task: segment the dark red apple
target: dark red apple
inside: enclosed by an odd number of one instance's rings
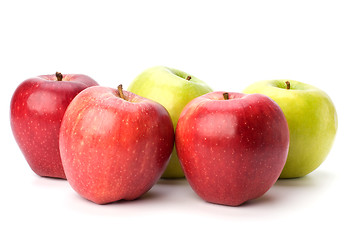
[[[10,118],[12,130],[15,138],[25,158],[33,171],[40,176],[59,178],[66,178],[63,169],[60,157],[59,148],[59,134],[61,122],[65,111],[68,105],[77,94],[86,88],[97,84],[93,79],[85,75],[77,74],[65,74],[57,73],[53,75],[43,75],[25,80],[17,88],[12,96],[10,110]]]
[[[156,182],[164,171],[170,157],[174,143],[174,132],[171,119],[166,109],[158,103],[126,91],[96,86],[82,91],[70,104],[64,116],[60,132],[60,150],[64,168],[68,181],[74,190],[83,197],[98,204],[104,204],[120,200],[132,200],[139,197],[150,189]]]
[[[246,201],[260,197],[276,182],[285,164],[289,146],[289,131],[285,117],[279,106],[272,100],[264,95],[258,94],[252,94],[213,92],[199,97],[193,100],[184,108],[179,119],[176,130],[176,149],[187,180],[195,192],[206,201],[219,204],[234,206],[240,205]]]

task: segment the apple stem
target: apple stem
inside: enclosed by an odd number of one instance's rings
[[[189,81],[191,78],[191,76],[187,76],[186,79],[187,80]]]
[[[228,100],[229,99],[229,95],[226,91],[224,94],[223,92],[223,96],[225,100]]]
[[[63,77],[63,76],[60,72],[56,72],[56,75],[55,73],[57,80],[58,81],[62,81]]]
[[[290,89],[290,82],[288,81],[284,82],[286,83],[286,89]]]
[[[121,98],[125,100],[126,100],[125,96],[124,96],[122,84],[121,83],[118,87],[118,90],[120,97]]]

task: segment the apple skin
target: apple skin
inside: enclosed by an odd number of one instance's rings
[[[249,86],[243,91],[246,93],[259,93],[267,95],[275,101],[282,109],[286,117],[289,126],[290,134],[290,146],[287,161],[279,178],[293,178],[302,177],[310,173],[320,166],[327,156],[333,144],[337,130],[338,122],[336,110],[334,105],[329,96],[323,91],[311,85],[292,80],[268,80],[260,81]],[[287,86],[286,81],[290,83],[290,89],[286,89]]]
[[[151,99],[163,105],[168,111],[171,117],[173,124],[175,130],[180,114],[185,105],[193,99],[206,93],[212,92],[212,89],[205,83],[192,75],[176,69],[162,66],[155,66],[144,71],[134,79],[128,88],[128,90],[143,97]],[[175,146],[169,163],[161,178],[183,178],[184,174],[181,168],[176,151]],[[185,80],[189,75],[191,80]]]
[[[64,116],[60,133],[60,150],[65,173],[72,188],[83,197],[98,204],[104,204],[120,200],[132,200],[139,197],[150,189],[156,182],[164,171],[170,157],[174,143],[174,137],[173,126],[169,114],[163,106],[151,100],[136,95],[130,92],[123,91],[126,100],[118,96],[120,91],[110,88],[95,86],[87,89],[80,93],[70,104]]]
[[[182,112],[177,125],[175,137],[175,142],[179,158],[186,177],[193,190],[205,201],[218,204],[233,206],[237,206],[249,200],[257,198],[265,194],[277,180],[285,163],[289,146],[289,133],[286,119],[279,106],[272,100],[264,95],[258,94],[252,94],[248,95],[240,93],[228,92],[229,99],[225,100],[222,92],[212,92],[194,99],[187,105]]]
[[[61,75],[62,78],[60,82],[54,73],[53,75],[43,75],[25,80],[16,89],[12,97],[10,105],[10,122],[14,137],[30,167],[37,175],[46,177],[61,178],[66,178],[62,166],[59,150],[59,134],[61,122],[65,111],[68,105],[77,94],[86,88],[92,86],[99,84],[88,76],[80,74],[67,74]]]

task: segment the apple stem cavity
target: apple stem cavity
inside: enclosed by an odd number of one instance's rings
[[[191,76],[187,76],[186,79],[187,80],[189,81],[191,78]]]
[[[56,72],[56,75],[55,73],[57,80],[58,81],[62,81],[63,77],[63,76],[60,72]]]
[[[289,90],[290,88],[290,82],[288,81],[284,82],[286,83],[286,89]]]
[[[123,88],[121,83],[118,87],[118,90],[120,98],[124,99],[125,100],[126,100],[125,96],[123,92]]]
[[[223,92],[223,96],[225,100],[228,100],[229,99],[229,95],[226,91],[224,94]]]

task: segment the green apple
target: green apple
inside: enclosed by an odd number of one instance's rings
[[[181,112],[185,105],[193,99],[207,93],[212,92],[212,89],[204,82],[191,75],[179,70],[162,66],[156,66],[146,70],[136,77],[128,87],[128,91],[132,92],[143,97],[153,100],[163,105],[168,111],[170,115],[175,129]],[[164,178],[182,178],[184,175],[174,146],[174,148],[168,165],[162,176]]]
[[[242,92],[247,93],[258,93],[266,95],[274,100],[280,107],[283,111],[288,123],[290,134],[290,144],[289,151],[286,163],[282,172],[279,178],[292,178],[301,177],[306,175],[318,168],[325,159],[331,148],[337,131],[338,123],[336,110],[333,103],[328,95],[323,91],[311,85],[292,80],[270,80],[268,81],[260,81],[249,86]]]

